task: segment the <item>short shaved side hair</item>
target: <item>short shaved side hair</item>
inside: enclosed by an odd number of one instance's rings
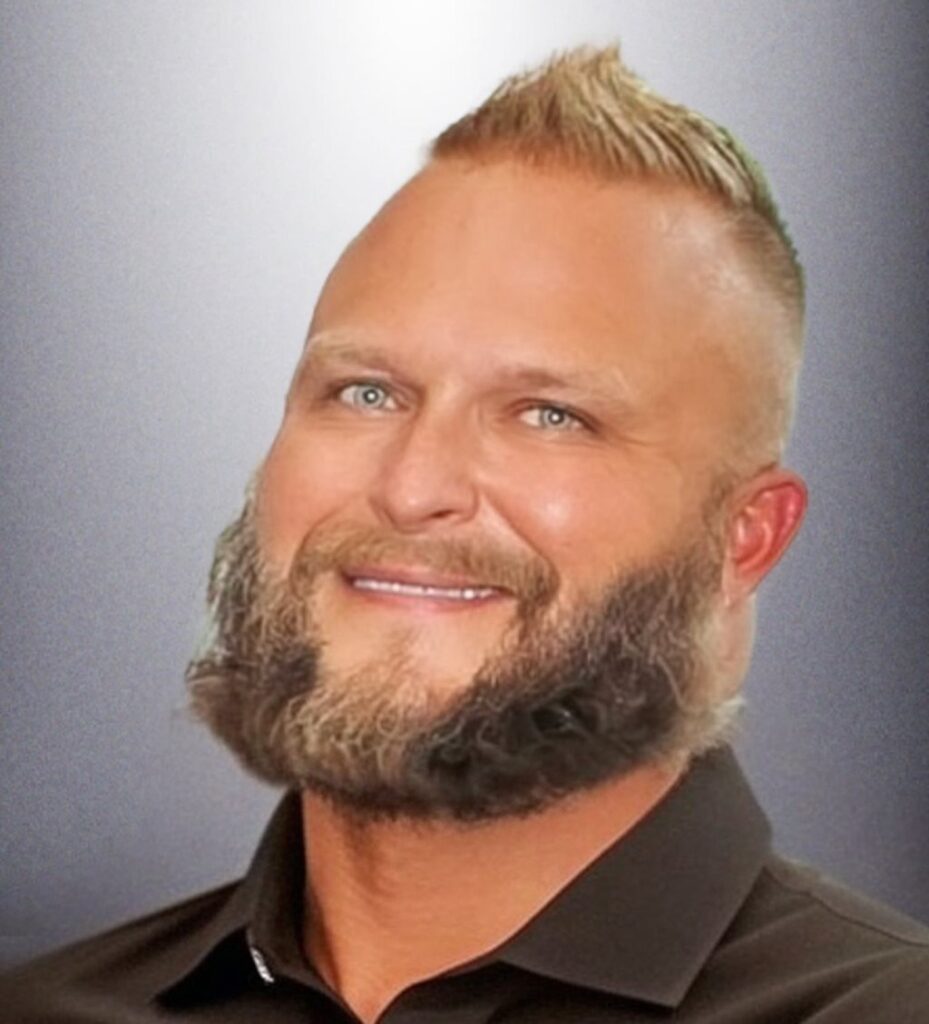
[[[768,352],[764,409],[757,408],[738,443],[741,456],[737,461],[779,458],[791,423],[796,375],[802,353],[804,312],[804,275],[794,246],[761,167],[727,130],[699,113],[657,95],[621,60],[618,44],[601,49],[582,47],[557,55],[539,67],[508,77],[479,107],[449,126],[432,143],[428,154],[434,159],[460,159],[477,163],[507,158],[541,170],[564,169],[608,181],[649,180],[687,187],[719,207],[756,280],[774,296],[786,317],[776,351]]]

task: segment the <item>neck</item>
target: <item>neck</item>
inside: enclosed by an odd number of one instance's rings
[[[365,1023],[375,1021],[386,1006],[406,987],[487,953],[517,931],[593,860],[639,821],[664,796],[679,774],[679,768],[645,767],[591,791],[566,800],[535,816],[464,825],[446,822],[383,821],[361,824],[309,791],[302,797],[308,885],[304,940],[307,956],[323,977]]]

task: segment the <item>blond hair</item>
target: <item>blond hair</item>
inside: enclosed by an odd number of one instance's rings
[[[540,67],[509,77],[476,109],[446,128],[432,143],[429,155],[435,159],[460,158],[475,162],[509,158],[540,169],[562,168],[610,181],[634,178],[661,181],[686,186],[717,205],[724,213],[734,238],[758,281],[772,292],[788,316],[787,349],[774,355],[776,383],[771,390],[767,426],[761,433],[777,435],[776,447],[779,454],[792,412],[794,381],[802,346],[804,305],[804,275],[793,244],[761,167],[727,130],[701,114],[657,95],[621,60],[618,44],[601,49],[582,47],[555,56]]]

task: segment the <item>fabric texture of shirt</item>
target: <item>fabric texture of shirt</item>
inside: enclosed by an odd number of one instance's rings
[[[593,862],[514,935],[487,955],[403,991],[382,1014],[378,1024],[597,1024],[655,1021],[713,1024],[929,1024],[929,929],[771,853],[768,825],[730,751],[722,749],[700,759],[677,785],[637,826]],[[357,1019],[307,963],[301,948],[304,866],[298,795],[290,793],[276,810],[244,879],[41,958],[12,971],[0,981],[0,1021],[11,1024],[143,1024],[156,1021],[285,1024],[350,1024]]]

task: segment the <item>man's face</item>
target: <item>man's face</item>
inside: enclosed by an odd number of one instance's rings
[[[514,666],[558,661],[581,673],[587,648],[612,651],[599,674],[607,678],[621,659],[615,639],[596,641],[590,621],[626,605],[645,622],[632,647],[651,631],[648,618],[665,614],[670,591],[689,591],[663,643],[680,648],[682,632],[697,633],[711,614],[720,565],[720,517],[713,490],[741,402],[735,344],[754,327],[753,290],[722,228],[721,216],[684,191],[640,183],[604,186],[576,176],[532,171],[502,163],[478,168],[442,163],[428,167],[390,202],[343,255],[324,288],[290,393],[283,424],[260,474],[244,538],[271,587],[293,581],[313,638],[314,672],[340,707],[375,708],[384,721],[413,708],[421,723],[462,701],[489,666],[505,666],[496,679],[518,676]],[[281,633],[264,622],[260,635]]]
[[[319,300],[306,352],[295,376],[282,426],[260,476],[258,506],[261,549],[282,574],[306,539],[345,527],[374,529],[414,544],[464,543],[493,548],[517,560],[540,559],[553,571],[559,608],[598,593],[617,572],[647,565],[668,551],[693,522],[730,437],[738,375],[727,354],[739,288],[746,288],[716,215],[684,193],[646,185],[600,186],[579,178],[540,174],[503,164],[477,169],[433,164],[394,199],[341,258]],[[498,643],[514,616],[514,599],[504,591],[473,598],[358,588],[391,583],[482,591],[494,579],[420,565],[415,555],[352,567],[352,579],[333,572],[320,582],[314,611],[331,670],[350,673],[380,660],[391,645],[401,643],[426,685],[450,693],[463,685]]]

